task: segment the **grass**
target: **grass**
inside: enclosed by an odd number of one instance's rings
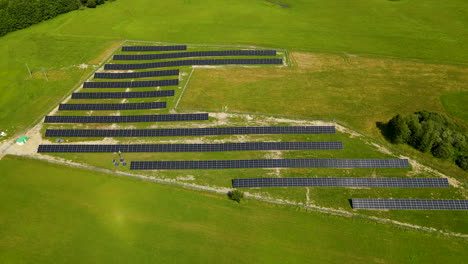
[[[452,116],[453,116],[462,120],[468,124],[468,108],[467,104],[468,100],[468,91],[458,91],[460,92],[452,91],[454,92],[449,92],[442,95],[441,100],[442,105],[443,105],[445,110]]]
[[[48,263],[55,262],[78,263],[98,263],[107,262],[122,263],[135,262],[142,263],[165,262],[270,263],[274,262],[301,263],[318,262],[337,263],[463,263],[468,257],[465,240],[436,236],[425,233],[396,228],[392,226],[304,211],[288,207],[247,200],[238,204],[229,200],[223,195],[204,193],[104,174],[87,170],[77,169],[7,155],[0,163],[0,196],[5,203],[0,204],[0,246],[0,262],[5,263]]]
[[[267,5],[264,1],[226,1],[222,4],[217,1],[184,0],[155,2],[151,0],[120,0],[96,8],[71,12],[23,30],[11,33],[0,39],[0,51],[3,56],[0,62],[0,87],[2,94],[0,101],[0,129],[12,135],[28,127],[41,113],[45,113],[51,105],[68,92],[90,70],[80,70],[76,66],[82,63],[96,65],[103,59],[100,55],[112,45],[124,39],[131,39],[180,43],[256,45],[300,51],[314,51],[321,50],[338,53],[371,54],[407,58],[468,63],[467,1],[455,0],[449,3],[432,0],[422,2],[414,1],[387,1],[361,0],[351,3],[345,0],[333,1],[307,1],[301,0],[287,1],[291,8]],[[56,73],[55,81],[46,81],[39,75],[42,66],[50,73]],[[33,70],[35,78],[29,79],[25,63]],[[13,103],[20,106],[22,110],[12,107]]]

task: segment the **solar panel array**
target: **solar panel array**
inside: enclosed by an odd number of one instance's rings
[[[91,110],[95,111],[106,110],[126,110],[149,109],[157,109],[166,108],[166,102],[145,102],[143,103],[129,103],[107,104],[60,104],[59,110]]]
[[[149,63],[133,64],[106,64],[104,70],[122,70],[145,69],[154,68],[169,67],[173,67],[195,65],[224,65],[247,64],[258,64],[262,65],[267,64],[283,64],[282,59],[272,58],[267,59],[212,59],[190,60],[185,60],[169,61]]]
[[[179,75],[179,71],[180,70],[177,69],[173,70],[151,71],[140,72],[118,73],[96,72],[94,76],[95,79],[124,79],[141,78],[154,77]]]
[[[192,161],[133,161],[131,164],[131,170],[183,169],[224,169],[247,168],[404,168],[409,167],[408,159],[266,159],[264,160],[214,160]]]
[[[198,113],[196,114],[178,114],[156,115],[141,115],[119,116],[46,116],[44,123],[123,123],[146,122],[155,122],[178,121],[193,121],[208,120],[208,113]]]
[[[279,127],[234,127],[212,128],[192,128],[170,129],[125,129],[103,130],[91,130],[83,129],[69,130],[57,129],[59,130],[50,129],[46,130],[46,136],[49,137],[149,137],[172,136],[194,136],[217,135],[257,134],[331,134],[335,133],[335,126],[281,126]]]
[[[132,88],[148,87],[165,86],[178,85],[179,81],[178,79],[173,79],[169,80],[146,81],[122,82],[85,82],[83,86],[83,88]]]
[[[368,188],[377,187],[450,187],[447,178],[340,178],[335,178],[331,177],[329,178],[259,178],[237,179],[232,179],[232,184],[234,188],[270,187],[364,187]]]
[[[61,145],[39,145],[39,152],[62,153],[91,153],[122,152],[209,152],[232,151],[268,150],[313,150],[336,149],[342,149],[342,142],[254,142],[252,143],[235,143],[213,144],[154,144],[132,145]]]
[[[468,200],[449,200],[427,199],[352,199],[352,205],[353,209],[359,209],[382,210],[398,209],[405,210],[468,210]]]
[[[163,97],[174,96],[175,93],[174,90],[164,90],[160,91],[155,91],[133,92],[104,92],[82,93],[72,93],[72,99],[108,99],[131,98],[142,98]]]
[[[174,45],[172,46],[124,46],[122,47],[122,51],[169,51],[184,50],[188,49],[186,45]]]
[[[144,60],[167,59],[179,58],[196,57],[224,56],[276,56],[276,50],[229,50],[227,51],[204,51],[190,52],[168,53],[156,54],[134,55],[114,55],[113,60]]]

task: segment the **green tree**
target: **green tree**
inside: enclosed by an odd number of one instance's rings
[[[447,159],[452,157],[453,155],[453,149],[451,145],[447,143],[443,143],[439,144],[431,150],[432,153],[435,157],[443,159]]]
[[[466,171],[468,171],[468,156],[459,156],[456,160],[456,164],[461,168]]]
[[[243,192],[237,189],[234,190],[229,192],[228,193],[228,197],[232,200],[236,201],[236,202],[240,203],[241,200],[244,196]]]
[[[401,115],[398,115],[391,119],[388,124],[392,142],[397,144],[406,143],[408,140],[410,136],[411,132],[406,123],[404,119]]]
[[[87,7],[90,8],[96,8],[97,4],[95,0],[89,0],[87,3]]]

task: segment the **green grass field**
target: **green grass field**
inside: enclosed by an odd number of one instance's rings
[[[8,34],[0,39],[0,52],[2,56],[0,63],[0,87],[2,94],[0,101],[0,129],[11,135],[27,127],[69,91],[91,70],[82,70],[76,67],[80,64],[97,65],[103,58],[99,56],[113,44],[124,39],[130,39],[179,43],[257,45],[301,51],[324,51],[357,54],[371,54],[407,58],[468,63],[468,35],[467,2],[463,0],[453,0],[448,3],[435,0],[419,1],[362,0],[350,2],[346,0],[286,1],[292,8],[283,8],[260,0],[220,1],[182,0],[157,2],[149,0],[119,0],[96,8],[71,12],[29,28]],[[42,66],[55,78],[48,82],[41,76]],[[34,71],[34,78],[30,80],[25,63]],[[21,111],[11,106],[12,102],[21,107]]]
[[[240,204],[230,201],[223,195],[205,193],[119,177],[31,160],[9,156],[0,161],[0,196],[4,202],[0,206],[0,246],[0,263],[127,263],[131,262],[144,263],[213,263],[318,263],[463,263],[468,257],[465,241],[461,239],[438,237],[421,232],[406,230],[387,225],[299,210],[294,208],[247,200]]]

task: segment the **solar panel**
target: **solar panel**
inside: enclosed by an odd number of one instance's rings
[[[169,129],[134,129],[94,130],[79,129],[79,130],[60,130],[47,129],[45,135],[48,137],[149,137],[172,136],[195,136],[218,135],[260,134],[335,134],[335,126],[280,126],[278,127],[232,127],[210,128],[191,128]]]
[[[276,56],[276,50],[228,50],[226,51],[202,51],[190,52],[168,53],[155,54],[135,55],[114,55],[112,60],[144,60],[167,59],[179,58],[196,57],[224,56]]]
[[[378,187],[422,187],[450,187],[447,178],[341,178],[343,177],[337,178],[330,177],[328,178],[258,178],[236,179],[231,180],[234,188],[272,187],[363,187],[367,188]]]
[[[161,97],[165,97],[174,96],[175,93],[174,90],[164,90],[160,91],[155,91],[133,92],[104,92],[82,93],[72,93],[72,99],[108,99],[131,98],[144,98]]]
[[[106,104],[60,104],[59,110],[91,110],[95,111],[108,110],[126,110],[149,109],[157,109],[166,108],[166,102],[146,102],[144,103],[128,103]]]
[[[148,87],[165,86],[178,85],[179,82],[178,79],[173,79],[169,80],[147,81],[122,82],[86,82],[83,84],[83,88],[135,88]]]
[[[118,116],[46,116],[44,123],[123,123],[146,122],[155,122],[178,121],[193,121],[208,120],[208,113],[198,113],[196,114],[179,114],[157,115],[140,115]]]
[[[191,161],[133,161],[131,164],[131,170],[156,170],[163,169],[167,170],[172,169],[224,169],[247,168],[404,168],[409,167],[409,163],[407,159],[267,159],[263,160],[213,160]]]
[[[171,51],[186,50],[188,46],[184,45],[173,45],[171,46],[124,46],[122,47],[122,51]]]
[[[352,205],[353,209],[385,210],[395,209],[404,210],[468,210],[468,200],[449,200],[427,199],[352,199]]]
[[[151,71],[139,72],[117,73],[100,72],[96,72],[94,76],[95,79],[123,79],[142,78],[155,77],[166,76],[170,76],[179,75],[179,71],[180,70],[177,69],[173,70]]]
[[[342,149],[342,142],[253,142],[251,143],[235,143],[213,144],[157,144],[123,145],[62,145],[40,145],[38,151],[40,153],[93,153],[120,152],[124,153],[133,152],[207,152],[230,151],[270,150],[314,150],[337,149]]]
[[[145,69],[154,68],[169,67],[173,67],[195,65],[226,65],[247,64],[251,65],[276,64],[281,64],[283,63],[282,59],[272,58],[266,59],[212,59],[190,60],[185,60],[169,61],[149,63],[133,64],[106,64],[104,68],[106,70],[124,70]]]

